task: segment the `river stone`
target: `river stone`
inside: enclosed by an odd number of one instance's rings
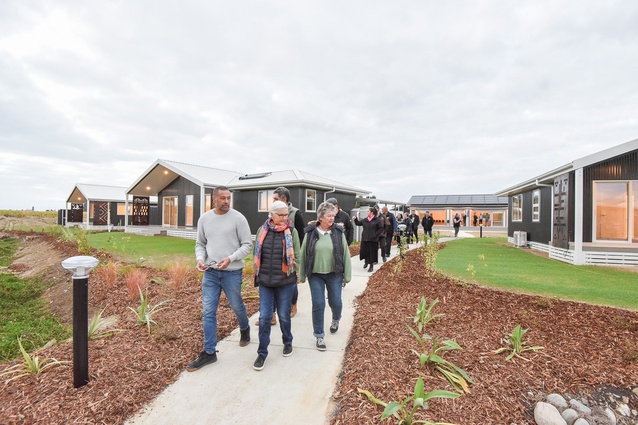
[[[571,407],[578,411],[582,413],[589,414],[591,414],[591,409],[579,401],[574,399],[571,399],[569,403]]]
[[[610,425],[617,425],[617,421],[616,416],[613,411],[609,408],[606,408],[604,412],[606,416],[610,419]]]
[[[618,404],[617,410],[620,414],[627,417],[631,416],[631,411],[629,407],[625,404],[620,404],[619,406]]]
[[[586,420],[582,418],[580,418],[576,420],[573,425],[589,425],[589,422]]]
[[[567,401],[566,401],[564,397],[559,394],[555,393],[551,393],[553,394],[549,394],[546,398],[547,402],[559,409],[564,409],[568,407]]]
[[[569,408],[564,410],[561,414],[563,418],[567,423],[568,425],[572,425],[574,422],[578,417],[578,412],[576,412],[576,410]]]
[[[535,407],[534,412],[534,419],[537,425],[567,425],[567,424],[556,407],[548,403],[542,402],[538,402]]]

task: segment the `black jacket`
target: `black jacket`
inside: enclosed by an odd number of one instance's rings
[[[297,275],[293,271],[289,276],[283,272],[282,267],[283,260],[284,232],[277,232],[270,230],[264,239],[261,251],[261,261],[258,275],[256,276],[255,283],[267,287],[277,287],[297,282]]]
[[[382,220],[377,216],[373,220],[369,221],[367,217],[366,217],[361,220],[357,218],[354,219],[354,224],[358,225],[363,227],[363,230],[361,240],[363,242],[378,242],[379,238],[384,230],[384,224]]]
[[[353,241],[354,231],[354,227],[351,220],[350,216],[343,210],[339,209],[338,213],[336,214],[334,222],[337,223],[342,224],[345,232],[346,240],[349,247]]]
[[[424,228],[424,230],[432,230],[434,224],[434,220],[432,216],[431,215],[429,216],[425,216],[422,221],[422,224]]]

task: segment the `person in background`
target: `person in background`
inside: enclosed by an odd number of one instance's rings
[[[462,220],[459,214],[460,213],[456,213],[453,218],[454,237],[456,238],[460,229],[460,225]]]
[[[378,263],[378,244],[379,238],[383,230],[383,223],[377,215],[377,210],[373,207],[369,207],[367,217],[360,221],[356,216],[353,216],[354,224],[358,226],[362,226],[363,230],[361,238],[360,255],[360,259],[364,261],[364,268],[368,267],[368,272],[372,272],[374,265]]]
[[[404,221],[403,214],[399,212],[396,218],[397,224],[397,232],[396,239],[398,245],[399,243],[400,245],[402,236],[405,234],[406,224],[405,226]]]
[[[292,297],[294,290],[297,286],[297,263],[300,256],[298,235],[289,218],[288,206],[284,202],[274,201],[269,210],[269,217],[259,229],[256,235],[253,256],[253,262],[255,273],[255,283],[259,288],[260,307],[258,356],[253,364],[253,368],[258,371],[263,369],[267,357],[271,331],[271,314],[274,305],[279,318],[280,329],[282,333],[283,353],[284,357],[290,356],[293,352],[291,322]]]
[[[406,226],[405,229],[406,247],[408,247],[411,242],[413,229],[412,225],[412,221],[410,215],[406,213],[404,216],[403,224]]]
[[[243,215],[230,207],[231,193],[226,186],[217,186],[213,192],[214,208],[202,215],[198,220],[195,250],[198,271],[203,272],[202,287],[204,349],[196,359],[187,365],[187,371],[192,372],[217,361],[216,349],[217,339],[217,310],[222,289],[238,321],[241,333],[239,345],[243,347],[250,343],[250,329],[246,308],[241,295],[243,260],[251,251],[252,239],[249,224]]]
[[[313,334],[316,339],[316,348],[320,351],[326,351],[324,324],[326,293],[331,311],[331,318],[330,333],[335,334],[338,330],[342,312],[342,287],[351,280],[351,261],[346,239],[342,226],[334,224],[337,208],[329,202],[323,202],[317,209],[317,221],[306,227],[306,236],[301,248],[301,257],[299,271],[299,279],[302,283],[308,277],[312,303],[312,312]]]
[[[335,217],[335,224],[342,224],[344,228],[347,244],[349,246],[352,244],[354,235],[354,227],[351,220],[350,216],[344,211],[339,207],[338,202],[336,198],[330,198],[325,201],[332,204],[336,207],[338,211]]]
[[[391,253],[392,240],[397,236],[398,230],[397,220],[393,213],[389,212],[387,206],[383,206],[382,211],[383,215],[385,216],[389,223],[389,225],[386,225],[385,232],[386,230],[386,242],[384,247],[382,247],[382,250],[385,250],[385,257],[389,257]]]
[[[410,217],[412,228],[412,232],[414,235],[415,239],[415,243],[419,243],[418,231],[418,227],[420,223],[420,219],[418,214],[413,210],[411,213]]]
[[[434,223],[434,220],[429,211],[426,211],[425,215],[422,221],[422,224],[424,229],[424,233],[430,237],[431,239],[432,235],[432,231]]]

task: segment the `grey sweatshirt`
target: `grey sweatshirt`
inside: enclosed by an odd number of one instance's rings
[[[231,261],[226,270],[237,270],[242,268],[244,264],[243,259],[251,252],[252,246],[251,231],[248,223],[245,217],[240,213],[232,208],[226,213],[218,216],[213,209],[207,212],[199,218],[197,226],[197,238],[195,248],[196,259],[201,260],[208,264],[213,261],[218,262],[225,257],[229,257]]]

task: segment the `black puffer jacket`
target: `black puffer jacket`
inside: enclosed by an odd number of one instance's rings
[[[282,269],[284,240],[284,232],[278,232],[270,230],[264,239],[261,250],[261,262],[255,283],[267,287],[276,287],[297,282],[297,276],[294,271],[289,275],[285,274]]]

